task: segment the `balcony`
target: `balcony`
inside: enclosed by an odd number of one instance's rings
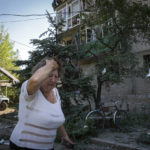
[[[66,25],[68,29],[72,28],[80,24],[80,21],[79,14],[76,15],[68,19],[67,20],[66,24],[67,23]]]
[[[80,24],[80,8],[81,8],[80,4],[80,0],[75,0],[71,1],[71,3],[66,3],[61,9],[57,10],[56,15],[57,13],[56,18],[56,22],[57,24],[61,22],[65,23],[64,24],[63,28],[62,26],[62,31],[65,31],[74,27]]]

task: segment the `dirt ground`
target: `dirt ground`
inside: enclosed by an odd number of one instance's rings
[[[17,122],[18,118],[17,117],[17,110],[16,112],[14,108],[8,108],[4,111],[0,111],[0,143],[3,141],[7,142],[8,141],[12,131]]]
[[[125,133],[116,131],[115,129],[106,129],[99,133],[99,135],[97,138],[107,141],[114,142],[114,143],[127,144],[131,146],[137,147],[141,149],[139,150],[150,150],[150,145],[137,144],[136,142],[136,138],[142,133],[150,132],[150,127],[146,128],[138,127],[140,128],[134,128],[129,132]],[[8,108],[4,111],[0,111],[0,145],[0,150],[1,150],[1,148],[1,147],[9,144],[9,138],[13,129],[17,122],[18,118],[18,112],[13,108]],[[107,146],[108,147],[103,147],[96,149],[98,148],[94,148],[94,145],[91,143],[92,144],[88,146],[90,147],[85,150],[116,150],[118,149],[113,149]],[[58,150],[63,150],[60,145],[61,144],[58,144],[55,149]],[[7,148],[5,149],[2,148],[2,150],[7,150]]]
[[[13,108],[8,108],[4,111],[0,111],[0,150],[9,150],[8,144],[9,146],[9,138],[13,129],[15,126],[17,122],[18,118],[18,112]],[[96,145],[91,143],[88,147],[85,145],[83,145],[83,150],[99,150]],[[55,143],[55,150],[66,150],[66,148],[65,148],[59,143]],[[105,150],[104,146],[103,148],[102,146],[100,150]],[[108,149],[106,150],[110,150],[110,149],[106,148]],[[114,150],[112,148],[111,150]],[[74,149],[76,149],[75,147]]]

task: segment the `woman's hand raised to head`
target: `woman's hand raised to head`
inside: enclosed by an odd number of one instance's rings
[[[41,67],[37,70],[35,72],[30,78],[27,85],[27,91],[29,95],[30,95],[34,94],[45,79],[47,79],[47,78],[50,74],[52,71],[57,70],[59,66],[57,62],[53,59],[49,60],[48,59],[44,61],[46,61],[46,64],[45,65]]]
[[[46,60],[46,67],[47,67],[52,71],[56,70],[57,68],[58,70],[58,66],[59,67],[57,62],[53,59],[51,60]]]

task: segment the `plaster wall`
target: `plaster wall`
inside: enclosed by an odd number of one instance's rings
[[[107,83],[103,85],[102,90],[102,96],[101,98],[104,103],[106,103],[106,105],[112,105],[112,100],[115,101],[120,101],[120,103],[119,105],[124,109],[129,109],[129,111],[139,112],[143,111],[147,111],[147,113],[150,109],[150,79],[144,78],[145,79],[132,77],[133,78],[124,79],[124,81],[123,83],[111,85],[107,84]],[[92,84],[96,87],[97,83],[96,76],[94,76],[94,72],[95,66],[94,62],[92,63],[86,64],[82,64],[81,66],[83,71],[85,74],[86,75],[93,75],[93,80]],[[150,52],[145,53],[145,52],[138,54],[139,60],[141,63],[143,58],[142,55],[149,53],[150,55]]]

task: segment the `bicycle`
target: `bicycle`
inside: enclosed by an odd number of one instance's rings
[[[128,121],[128,114],[127,110],[125,110],[118,108],[117,103],[120,101],[116,101],[114,102],[115,106],[114,104],[115,110],[113,113],[113,119],[114,125],[118,128],[123,127],[121,126],[127,125]]]
[[[91,111],[87,114],[85,118],[85,122],[88,123],[85,125],[84,124],[84,128],[87,128],[88,126],[87,124],[92,120],[95,120],[93,121],[98,122],[98,120],[102,120],[101,121],[100,123],[102,128],[106,127],[105,126],[106,119],[107,120],[113,119],[111,120],[113,120],[113,124],[114,124],[116,128],[119,128],[125,124],[126,124],[126,123],[128,116],[127,111],[125,110],[120,109],[117,105],[117,103],[120,101],[115,101],[114,104],[114,106],[110,106],[106,107],[105,108],[104,103],[99,102],[99,108]],[[112,111],[108,110],[112,107],[115,109]]]

